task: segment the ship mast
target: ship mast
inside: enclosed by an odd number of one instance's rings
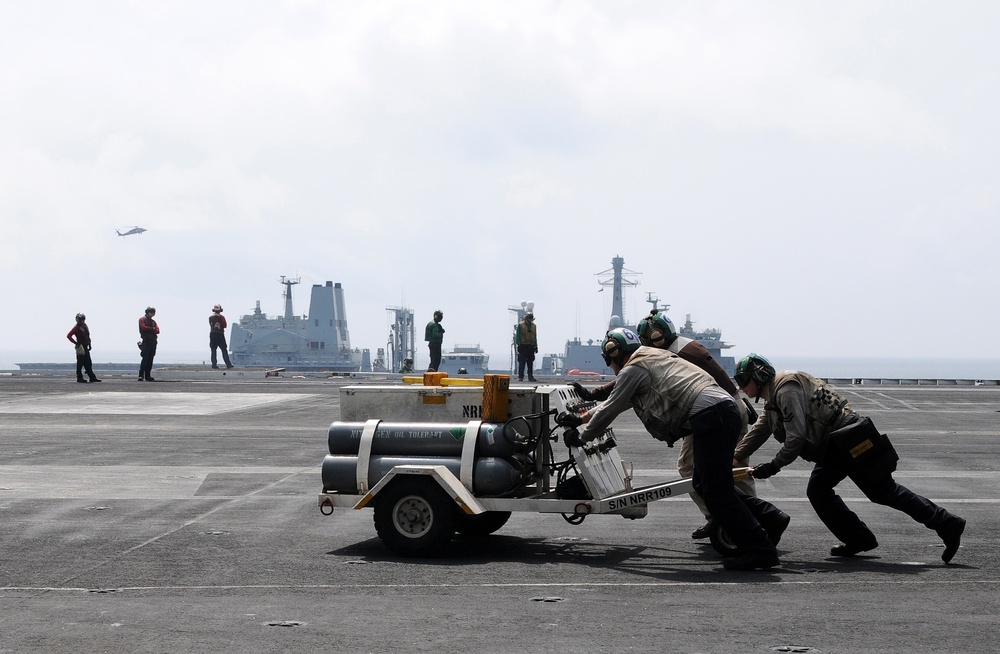
[[[670,309],[670,305],[668,304],[661,307],[658,306],[659,300],[655,293],[651,292],[647,292],[647,297],[646,302],[652,304],[651,313],[656,313],[661,312],[666,313]]]
[[[390,368],[392,372],[396,372],[407,357],[415,362],[415,339],[414,314],[411,309],[399,306],[390,306],[385,309],[393,314],[393,324],[390,330],[388,346],[391,355]]]
[[[282,294],[285,304],[284,319],[289,321],[293,320],[294,315],[293,311],[292,294],[292,286],[300,283],[300,277],[293,278],[281,276],[278,282],[286,287]]]
[[[623,288],[637,286],[639,281],[624,278],[623,274],[636,275],[642,274],[624,268],[624,258],[617,256],[612,259],[613,268],[596,274],[601,275],[613,274],[612,278],[599,281],[599,285],[603,287],[611,286],[613,290],[612,309],[609,321],[609,330],[624,325],[623,304]]]

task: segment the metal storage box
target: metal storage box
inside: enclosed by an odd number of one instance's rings
[[[483,388],[472,386],[358,385],[341,387],[340,392],[342,421],[363,421],[374,418],[388,421],[443,422],[465,421],[482,419],[483,412],[482,403]],[[540,413],[543,409],[544,395],[536,394],[534,386],[509,387],[508,417]]]

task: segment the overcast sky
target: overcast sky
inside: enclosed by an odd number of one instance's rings
[[[647,292],[669,305],[672,320],[722,329],[734,355],[999,357],[1000,93],[1000,4],[993,2],[458,2],[37,2],[0,4],[0,270],[3,274],[1,349],[73,351],[64,338],[78,310],[88,313],[95,354],[133,351],[141,311],[152,303],[161,326],[160,354],[209,351],[207,316],[218,301],[232,323],[260,302],[269,315],[283,312],[279,276],[300,276],[295,313],[306,313],[309,285],[329,280],[343,284],[352,346],[374,350],[387,342],[390,304],[414,309],[419,336],[435,308],[444,311],[445,346],[480,343],[500,369],[510,355],[511,305],[534,301],[542,352],[561,352],[567,338],[601,339],[607,325],[612,295],[597,284],[618,254],[640,283],[626,295],[626,320],[633,324],[647,312]],[[119,238],[114,229],[145,226],[146,234]]]

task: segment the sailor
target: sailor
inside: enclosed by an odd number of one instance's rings
[[[601,346],[605,362],[616,374],[616,384],[604,402],[581,415],[579,420],[586,425],[579,437],[584,442],[600,437],[617,416],[631,406],[651,435],[670,444],[690,433],[693,447],[693,487],[705,502],[713,517],[737,545],[741,554],[723,559],[724,568],[731,570],[765,569],[780,565],[774,542],[787,524],[787,519],[773,525],[773,539],[737,494],[733,481],[732,458],[743,419],[733,397],[717,384],[708,373],[667,350],[642,346],[638,335],[629,328],[617,328],[608,332]],[[771,504],[755,498],[751,498],[763,507],[779,513]]]
[[[536,382],[533,373],[533,362],[538,351],[537,338],[537,328],[533,321],[533,313],[529,311],[525,313],[523,318],[517,325],[515,329],[514,340],[517,352],[518,372],[518,380],[523,382],[525,367],[527,367],[529,382]]]
[[[878,543],[874,534],[834,491],[837,485],[848,476],[871,501],[899,510],[936,532],[944,542],[943,562],[950,562],[959,548],[966,521],[897,483],[892,476],[898,457],[887,437],[879,433],[870,420],[855,413],[845,399],[829,385],[807,373],[796,371],[776,371],[764,357],[751,353],[738,363],[735,376],[737,384],[748,396],[765,400],[764,411],[737,446],[734,458],[744,459],[758,449],[772,433],[782,446],[772,461],[756,466],[751,474],[758,479],[769,478],[799,457],[815,463],[807,487],[807,497],[826,527],[843,543],[831,549],[831,556],[847,557],[876,548]]]
[[[665,314],[655,309],[639,322],[636,330],[643,345],[667,350],[676,354],[681,358],[697,366],[712,376],[713,380],[736,400],[742,415],[740,437],[747,432],[747,408],[732,380],[704,346],[696,340],[679,335],[673,323]],[[691,477],[694,465],[692,438],[684,438],[678,454],[677,469],[680,476],[686,478]],[[693,539],[704,539],[710,536],[712,528],[711,515],[703,500],[696,492],[692,492],[691,497],[706,519],[706,523],[691,534]],[[615,379],[591,391],[586,390],[577,382],[572,383],[583,400],[605,400],[615,385]],[[746,495],[756,496],[753,478],[749,477],[736,483],[736,487]],[[747,467],[748,461],[735,462],[736,467]],[[766,519],[758,515],[758,519]],[[787,515],[783,520],[788,521]]]
[[[93,369],[90,351],[92,346],[89,328],[86,323],[86,316],[82,312],[75,315],[76,324],[67,335],[68,340],[74,344],[77,359],[76,368],[77,382],[82,383],[89,382],[82,376],[85,369],[91,383],[103,381],[95,376]]]
[[[443,317],[442,311],[436,310],[433,315],[433,320],[426,325],[425,330],[425,340],[428,344],[430,359],[430,364],[428,368],[428,372],[436,372],[440,366],[442,354],[442,347],[443,337],[445,330],[440,324]]]
[[[139,371],[138,381],[155,381],[151,374],[152,366],[156,351],[159,328],[153,317],[157,311],[150,305],[144,312],[144,316],[140,318],[138,323],[141,340],[138,345],[141,353],[141,361]]]
[[[413,372],[413,361],[411,357],[406,357],[400,367],[398,372],[404,374]]]
[[[218,369],[217,360],[217,349],[221,347],[223,359],[227,369],[233,367],[229,356],[225,333],[227,322],[225,318],[222,314],[223,308],[219,303],[213,306],[212,314],[207,318],[210,325],[211,368]]]

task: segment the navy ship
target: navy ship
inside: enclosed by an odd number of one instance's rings
[[[343,289],[340,283],[313,284],[308,315],[296,316],[293,310],[292,289],[301,279],[282,277],[278,280],[284,287],[284,315],[271,317],[261,311],[259,299],[253,313],[242,316],[238,323],[232,324],[229,345],[233,362],[239,367],[261,367],[303,370],[327,370],[333,372],[353,372],[371,369],[370,352],[366,349],[351,349],[347,323]]]
[[[613,376],[613,371],[604,364],[600,346],[603,336],[597,339],[590,339],[584,342],[579,337],[567,340],[563,354],[551,354],[542,356],[541,374],[568,375]],[[617,256],[612,259],[612,268],[596,274],[606,278],[598,281],[602,287],[612,287],[612,310],[607,329],[627,326],[634,329],[639,320],[625,321],[623,295],[626,288],[638,286],[638,281],[627,277],[641,274],[624,268],[624,258]],[[723,355],[722,351],[733,346],[723,341],[721,330],[715,329],[696,331],[688,313],[685,323],[677,329],[678,333],[701,343],[730,376],[735,373],[735,358]],[[647,300],[652,308],[665,313],[670,306],[658,307],[659,300],[651,293],[647,293]]]

